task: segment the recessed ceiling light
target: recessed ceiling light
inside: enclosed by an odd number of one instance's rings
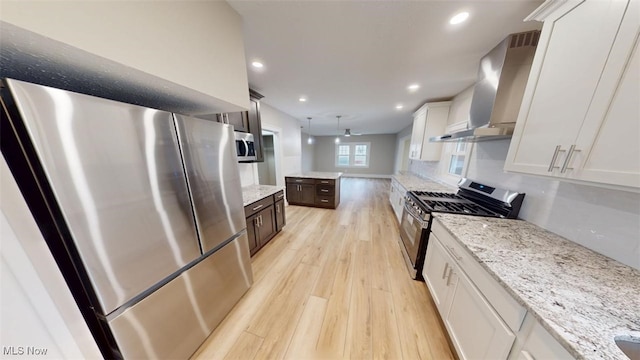
[[[460,12],[452,17],[449,22],[451,25],[459,24],[467,20],[469,16],[469,13],[467,12]]]
[[[255,68],[258,68],[259,69],[264,67],[264,64],[258,61],[253,61],[251,65]]]
[[[408,90],[413,91],[415,91],[420,88],[420,85],[416,84],[412,84],[408,86]]]
[[[399,104],[394,107],[399,110],[403,108],[403,105],[401,104]]]
[[[299,100],[301,102],[306,102],[307,100],[308,99],[304,97],[300,97]]]

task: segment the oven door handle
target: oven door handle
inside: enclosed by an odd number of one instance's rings
[[[404,206],[404,212],[406,212],[412,219],[420,224],[423,229],[427,229],[429,224],[428,220],[426,221],[417,216],[413,211],[414,211],[411,206],[407,203],[405,203]]]

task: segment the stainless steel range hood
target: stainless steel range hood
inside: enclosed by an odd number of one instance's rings
[[[467,130],[465,130],[430,138],[430,142],[455,141],[461,140],[471,142],[502,139],[511,137],[519,111],[539,37],[540,31],[536,30],[522,33],[511,34],[500,43],[481,59],[478,74],[478,79],[475,85],[470,110],[470,116]]]

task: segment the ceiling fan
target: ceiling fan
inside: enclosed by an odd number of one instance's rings
[[[351,133],[351,130],[348,128],[346,129],[345,130],[344,136],[346,137],[350,137],[351,135],[358,136],[363,135],[360,133]]]

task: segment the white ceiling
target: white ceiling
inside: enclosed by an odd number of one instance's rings
[[[306,117],[311,117],[311,134],[316,135],[334,135],[338,133],[336,115],[341,115],[340,134],[348,127],[353,133],[375,134],[397,133],[412,123],[412,113],[426,101],[449,99],[474,83],[480,58],[511,33],[539,28],[540,24],[533,22],[525,23],[521,20],[541,4],[542,0],[404,1],[230,1],[230,5],[243,17],[246,55],[250,87],[264,95],[264,102],[298,119],[308,133]],[[471,15],[465,23],[456,26],[448,24],[450,17],[461,11],[468,11]],[[266,66],[261,70],[256,70],[249,64],[258,59]],[[422,87],[411,94],[406,87],[414,82]],[[304,103],[297,101],[302,95],[309,99]],[[403,110],[395,110],[396,104],[404,104]]]

